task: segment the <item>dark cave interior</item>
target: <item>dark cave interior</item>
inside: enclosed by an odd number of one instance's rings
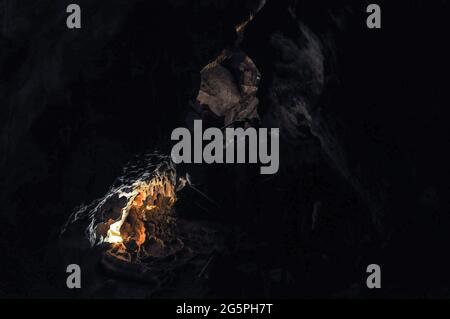
[[[446,1],[378,1],[384,8],[382,30],[372,31],[365,27],[367,1],[337,1],[267,0],[263,7],[258,0],[141,1],[78,1],[86,13],[81,30],[71,31],[61,28],[66,1],[42,1],[3,0],[0,64],[0,116],[1,130],[0,153],[1,218],[0,246],[4,255],[1,264],[0,296],[153,297],[374,297],[448,296],[450,260],[445,253],[449,238],[448,191],[448,98],[449,50],[445,34],[450,3]],[[261,125],[280,128],[280,171],[275,176],[261,176],[253,165],[178,165],[178,176],[190,175],[196,188],[185,187],[174,205],[179,223],[179,241],[173,241],[173,250],[162,255],[155,238],[149,256],[164,255],[164,259],[152,260],[156,274],[130,278],[108,256],[99,261],[99,248],[78,241],[84,236],[84,226],[71,229],[69,239],[61,240],[60,230],[76,208],[105,196],[131,157],[152,151],[170,154],[170,131],[199,117],[211,126],[224,125],[242,117],[255,119]],[[381,293],[367,292],[362,286],[366,265],[375,260],[386,267],[387,286]],[[79,292],[65,289],[65,264],[76,261],[88,269],[89,289]],[[215,88],[225,88],[232,93],[214,95]],[[242,32],[235,30],[251,17]],[[240,108],[226,108],[237,103]]]

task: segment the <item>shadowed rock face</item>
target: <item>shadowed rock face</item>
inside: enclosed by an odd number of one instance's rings
[[[209,68],[203,69],[201,73],[201,84],[197,100],[200,105],[206,105],[214,112],[216,116],[224,118],[224,125],[227,126],[236,121],[258,120],[258,115],[257,111],[258,99],[256,97],[260,78],[260,74],[252,60],[241,51],[236,51],[227,59],[221,63]]]
[[[86,14],[83,18],[83,28],[78,31],[65,30],[65,6],[50,1],[33,4],[6,0],[3,4],[3,23],[0,38],[2,42],[2,81],[1,136],[0,145],[2,180],[10,185],[9,190],[14,192],[16,176],[24,170],[33,172],[37,180],[48,179],[48,172],[67,170],[60,165],[70,165],[70,158],[92,146],[86,144],[102,144],[100,154],[92,155],[104,162],[109,162],[120,153],[154,145],[167,140],[168,133],[183,120],[187,103],[197,95],[200,84],[200,70],[226,47],[235,41],[235,26],[249,15],[259,1],[246,1],[236,4],[229,1],[220,1],[212,4],[208,1],[197,1],[194,6],[185,1],[156,2],[130,1],[124,4],[120,1],[113,1],[107,5],[101,2],[83,1],[79,3]],[[34,164],[22,159],[26,157],[36,158]]]
[[[1,4],[0,102],[0,154],[1,198],[5,204],[1,214],[9,228],[1,236],[5,238],[19,238],[18,233],[23,232],[26,236],[4,249],[17,252],[11,256],[29,256],[30,260],[36,259],[28,252],[48,245],[52,240],[39,234],[48,233],[53,240],[57,237],[55,230],[67,216],[59,212],[69,212],[82,202],[88,202],[105,193],[107,188],[118,175],[125,161],[136,151],[158,148],[165,151],[169,148],[170,132],[183,121],[188,104],[197,96],[200,83],[200,71],[226,47],[233,44],[236,38],[235,27],[259,6],[259,1],[196,1],[194,5],[189,1],[82,1],[77,2],[82,8],[82,30],[67,30],[65,26],[65,4],[48,1],[34,2],[4,0]],[[17,268],[28,267],[27,257],[10,262]],[[8,289],[24,291],[19,277]],[[46,194],[51,188],[53,197],[59,199],[48,203]],[[31,245],[26,238],[34,238]],[[26,193],[27,201],[20,200]]]
[[[78,1],[85,13],[82,31],[66,31],[64,4],[53,1],[4,0],[1,4],[0,61],[0,179],[3,227],[0,237],[7,280],[0,282],[0,292],[19,295],[41,293],[60,296],[60,255],[56,246],[59,229],[74,207],[104,195],[131,155],[156,148],[167,154],[170,130],[183,123],[196,98],[228,123],[242,117],[259,117],[263,126],[281,127],[281,173],[265,181],[250,168],[202,167],[192,174],[203,189],[223,206],[212,219],[243,228],[261,247],[249,247],[234,238],[226,255],[218,257],[209,279],[217,294],[235,296],[233,287],[247,286],[249,296],[259,296],[263,292],[273,296],[350,295],[365,296],[359,286],[361,269],[375,258],[389,267],[396,278],[385,294],[415,294],[398,288],[426,270],[415,288],[418,295],[438,286],[450,262],[443,257],[448,236],[448,157],[446,153],[448,106],[448,50],[444,35],[448,3],[429,4],[425,1],[386,3],[386,31],[371,33],[363,26],[366,16],[362,6],[352,1],[269,1],[261,8],[262,1],[87,1]],[[185,215],[206,218],[199,205],[190,210],[180,210]],[[235,28],[258,9],[242,35]],[[186,233],[205,233],[196,223],[186,223]],[[225,52],[233,53],[212,68],[202,69]],[[413,24],[394,21],[403,16],[429,23]],[[137,287],[124,285],[123,296]]]
[[[428,231],[438,210],[446,221],[443,206],[433,212],[421,204],[417,194],[429,193],[422,182],[439,185],[441,196],[448,193],[442,186],[448,174],[440,175],[436,172],[448,171],[442,161],[447,155],[438,155],[439,145],[445,144],[441,127],[447,120],[437,118],[437,114],[448,115],[448,98],[443,85],[449,65],[443,54],[449,52],[442,42],[446,27],[442,19],[449,4],[435,4],[400,2],[394,4],[382,3],[384,24],[381,32],[375,33],[363,27],[366,16],[364,10],[349,1],[337,1],[324,7],[322,2],[299,1],[287,3],[268,3],[248,27],[243,48],[256,64],[262,75],[259,93],[259,112],[265,122],[278,126],[290,148],[285,150],[284,157],[304,158],[312,135],[319,143],[319,147],[336,171],[344,178],[360,199],[363,212],[375,227],[374,238],[389,256],[385,261],[391,265],[404,263],[395,252],[400,246],[416,269],[406,273],[413,274],[426,264],[416,260],[418,246],[423,254],[430,257],[430,250],[440,249],[445,234],[444,227],[437,233]],[[426,31],[412,21],[416,18],[430,21]],[[394,265],[399,282],[408,282],[407,275]],[[438,254],[432,257],[439,264],[449,264],[448,259]],[[428,279],[439,283],[439,278],[429,275]],[[420,239],[418,233],[431,235]],[[408,15],[409,22],[399,22]],[[292,145],[297,145],[298,151],[293,151]],[[426,125],[432,121],[433,127]]]
[[[126,108],[129,113],[149,117],[157,109],[160,123],[176,123],[176,119],[167,117],[178,112],[180,121],[186,101],[196,95],[199,84],[199,70],[218,55],[227,46],[233,43],[235,36],[234,27],[248,16],[258,1],[245,1],[238,5],[225,0],[214,3],[198,0],[194,6],[185,1],[158,2],[130,1],[125,5],[118,1],[107,5],[90,1],[80,1],[80,5],[85,13],[82,30],[65,30],[65,6],[48,1],[46,5],[6,0],[4,4],[2,34],[2,78],[5,85],[2,95],[4,103],[2,110],[2,164],[7,164],[8,160],[24,147],[18,144],[27,142],[31,133],[38,135],[42,139],[49,138],[53,129],[61,135],[66,133],[65,143],[70,143],[76,134],[86,135],[95,128],[96,131],[109,137],[115,137],[110,131],[111,126],[128,124],[117,122],[107,116],[121,116]],[[38,123],[52,116],[60,120],[50,128],[44,128]],[[87,112],[93,112],[98,119],[93,123],[85,123],[82,118]],[[174,94],[166,94],[169,84],[179,87]],[[125,136],[127,129],[118,134],[129,140],[129,136]],[[61,119],[64,114],[69,118]],[[177,21],[176,27],[171,21]],[[63,129],[69,132],[59,133]]]
[[[240,92],[230,71],[218,64],[217,66],[202,72],[202,78],[201,87],[197,99],[200,104],[208,105],[215,114],[219,116],[223,116],[239,102],[240,98]]]

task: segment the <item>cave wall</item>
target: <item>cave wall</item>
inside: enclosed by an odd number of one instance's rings
[[[120,172],[125,162],[136,152],[157,149],[166,153],[171,130],[182,123],[190,100],[196,98],[200,84],[200,70],[236,39],[234,27],[259,5],[259,1],[197,1],[193,4],[189,1],[77,1],[82,9],[82,30],[67,30],[65,23],[66,16],[65,9],[71,1],[15,1],[5,0],[0,2],[1,28],[0,39],[1,101],[0,118],[1,126],[0,157],[2,215],[5,225],[0,241],[11,258],[4,264],[6,271],[17,269],[29,269],[25,275],[17,274],[13,282],[6,281],[4,291],[19,293],[27,291],[27,285],[43,286],[39,278],[29,285],[33,272],[41,274],[54,265],[36,264],[35,260],[49,252],[47,246],[57,239],[59,229],[75,206],[92,200],[103,194]]]
[[[448,50],[445,35],[448,1],[431,3],[424,1],[379,1],[384,9],[382,30],[371,32],[364,27],[366,1],[274,1],[268,1],[248,26],[241,46],[261,73],[258,112],[265,125],[281,127],[282,135],[280,174],[267,181],[256,176],[218,171],[209,177],[211,191],[232,207],[227,222],[242,223],[258,237],[270,233],[273,240],[270,254],[295,276],[304,293],[311,291],[324,295],[338,291],[358,278],[357,268],[376,257],[390,267],[396,283],[404,284],[418,271],[427,273],[412,294],[449,278],[438,275],[450,264],[444,255],[448,222],[448,151],[447,99]],[[56,284],[53,245],[61,225],[75,206],[103,195],[128,158],[137,151],[158,148],[167,152],[168,133],[184,120],[187,105],[196,98],[200,85],[200,70],[236,41],[234,27],[260,6],[259,1],[118,1],[78,1],[84,11],[83,28],[77,32],[65,29],[65,7],[70,2],[3,0],[0,4],[0,103],[0,184],[4,229],[0,234],[1,248],[8,257],[2,265],[5,276],[14,279],[2,281],[1,291],[16,294],[56,293]],[[316,287],[316,279],[329,284]],[[263,251],[258,253],[261,259],[268,258]],[[329,265],[339,265],[331,273]],[[225,186],[215,184],[219,177]]]

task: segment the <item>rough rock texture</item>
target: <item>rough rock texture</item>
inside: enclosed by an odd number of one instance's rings
[[[204,68],[201,73],[201,84],[197,101],[202,105],[207,105],[218,117],[224,117],[224,125],[228,126],[235,121],[243,121],[247,120],[258,119],[257,107],[258,103],[257,93],[259,81],[261,76],[253,61],[240,50],[231,54],[230,57],[215,66]]]
[[[197,187],[215,201],[206,204],[196,197],[179,213],[191,220],[211,219],[229,227],[240,226],[249,236],[229,236],[226,252],[215,257],[206,285],[219,296],[269,297],[330,296],[374,296],[361,287],[361,270],[376,259],[392,275],[382,292],[384,296],[448,296],[449,261],[445,253],[449,239],[448,190],[448,99],[449,49],[446,40],[448,1],[383,1],[383,30],[372,32],[365,27],[367,1],[333,0],[309,1],[271,0],[247,23],[263,1],[176,1],[105,1],[81,0],[77,2],[90,14],[84,19],[84,30],[69,32],[65,27],[65,1],[4,0],[0,2],[0,128],[0,193],[2,228],[0,243],[3,254],[0,293],[9,296],[75,296],[64,287],[66,262],[81,262],[97,270],[99,252],[79,241],[71,241],[59,251],[59,230],[74,207],[104,195],[132,154],[158,148],[167,153],[170,130],[184,122],[190,104],[194,103],[201,86],[201,70],[225,52],[234,52],[237,41],[241,50],[252,60],[262,76],[256,93],[258,115],[266,126],[280,126],[282,132],[280,170],[276,176],[261,177],[253,167],[219,166],[188,168]],[[90,279],[98,285],[97,296],[146,296],[148,286],[118,280],[93,272]],[[197,273],[187,269],[183,289],[167,290],[165,296],[204,296],[208,290],[195,291]],[[233,91],[253,95],[244,86],[246,64],[242,73],[244,81],[225,63],[228,53],[220,63],[233,76]],[[244,36],[236,33],[236,25],[246,24]],[[210,258],[204,255],[196,264],[195,271]],[[85,228],[72,228],[71,233],[81,235]]]
[[[169,149],[170,131],[183,121],[190,100],[195,100],[200,84],[200,71],[226,47],[234,43],[236,36],[234,28],[259,6],[259,1],[145,1],[99,1],[81,0],[77,2],[87,14],[83,16],[83,29],[69,31],[65,26],[66,13],[65,8],[70,2],[5,0],[0,2],[0,57],[0,102],[0,173],[2,216],[7,230],[0,235],[6,254],[12,256],[5,268],[13,272],[17,269],[26,269],[26,273],[6,277],[15,278],[13,282],[6,281],[2,290],[10,294],[34,294],[34,290],[60,295],[54,290],[59,284],[58,279],[46,278],[47,271],[52,274],[60,266],[56,250],[58,230],[68,216],[60,212],[70,212],[82,202],[89,202],[102,195],[118,175],[125,162],[137,151],[159,148],[163,151]],[[48,201],[48,193],[51,189],[54,200]],[[7,238],[18,238],[12,244]]]
[[[208,105],[215,114],[219,116],[223,116],[240,101],[240,93],[238,88],[230,71],[229,71],[224,67],[218,64],[218,66],[208,69],[202,72],[202,79],[201,86],[197,100],[202,104]]]

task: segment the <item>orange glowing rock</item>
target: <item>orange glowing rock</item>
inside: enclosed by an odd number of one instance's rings
[[[122,210],[121,218],[117,221],[112,221],[107,223],[98,229],[104,232],[105,228],[109,225],[106,237],[104,241],[113,244],[113,248],[122,254],[131,253],[142,253],[141,246],[145,246],[143,253],[149,255],[161,255],[164,249],[164,243],[161,239],[156,237],[159,228],[158,223],[168,224],[165,215],[170,215],[172,207],[176,200],[174,187],[170,179],[165,176],[158,176],[149,181],[139,184],[133,192],[135,195],[130,197],[128,202]]]

